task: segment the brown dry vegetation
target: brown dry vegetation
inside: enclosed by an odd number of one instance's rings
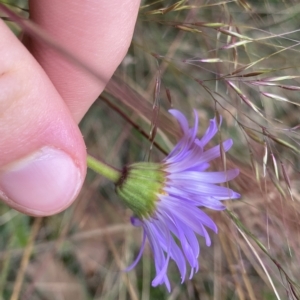
[[[199,135],[203,134],[209,119],[216,115],[223,115],[223,124],[215,143],[230,137],[234,140],[233,148],[211,167],[216,170],[238,166],[242,174],[229,185],[242,195],[242,199],[228,202],[228,212],[208,212],[219,226],[219,234],[213,236],[213,245],[208,249],[201,240],[200,272],[192,279],[181,285],[175,266],[171,264],[169,271],[173,291],[169,295],[164,287],[152,288],[151,283],[154,273],[151,254],[148,248],[136,269],[128,273],[121,272],[134,258],[139,249],[141,232],[129,224],[130,213],[121,205],[112,184],[90,171],[81,194],[71,208],[56,216],[40,219],[29,218],[1,205],[0,296],[8,300],[13,293],[19,294],[19,299],[121,299],[174,299],[228,300],[233,299],[299,299],[300,258],[299,253],[300,246],[299,133],[299,104],[300,76],[298,63],[300,47],[299,20],[300,5],[294,0],[237,1],[143,1],[131,49],[105,91],[99,98],[81,123],[81,128],[90,154],[118,167],[147,157],[151,144],[147,138],[154,115],[153,102],[159,111],[158,129],[150,160],[159,161],[171,148],[180,133],[166,110],[171,106],[181,109],[186,115],[192,116],[192,108],[196,109],[200,118]]]

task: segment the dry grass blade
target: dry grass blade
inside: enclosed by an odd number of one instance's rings
[[[164,154],[166,155],[169,153],[159,145],[154,139],[153,137],[152,139],[150,134],[149,134],[144,130],[136,123],[123,112],[120,109],[120,107],[112,103],[108,98],[101,94],[100,99],[103,101],[107,104],[114,110],[123,118],[130,124],[140,133],[147,139],[151,140],[154,146]]]
[[[286,199],[286,195],[285,191],[277,177],[274,176],[273,172],[272,172],[268,169],[266,169],[267,172],[269,177],[274,185],[277,189],[279,193],[280,193],[282,197]]]
[[[293,196],[291,186],[291,182],[285,167],[282,161],[280,161],[282,171],[284,178],[285,181],[289,192],[292,199],[293,199]]]
[[[152,150],[153,142],[155,138],[157,132],[159,115],[160,103],[161,82],[161,77],[160,70],[158,70],[158,72],[157,76],[154,90],[152,111],[151,126],[149,136],[151,142],[150,151]]]
[[[221,49],[226,50],[227,50],[241,46],[243,46],[252,42],[253,41],[246,40],[241,41],[236,42],[226,45],[222,46]]]
[[[244,9],[248,11],[252,11],[252,8],[250,4],[245,0],[239,0],[237,1],[239,5],[240,4]]]
[[[269,82],[283,81],[284,80],[295,79],[300,78],[300,75],[289,75],[285,76],[278,76],[265,78],[264,81]]]
[[[244,238],[251,249],[259,261],[267,276],[271,284],[277,299],[280,299],[277,291],[270,276],[268,271],[266,269],[259,255],[250,242],[247,238],[246,235],[252,239],[255,243],[271,260],[276,266],[279,270],[284,276],[289,285],[293,286],[293,293],[294,291],[297,297],[295,299],[299,300],[300,295],[297,290],[300,292],[300,286],[298,282],[293,281],[287,273],[277,261],[271,255],[267,249],[244,225],[237,217],[234,213],[229,210],[226,211],[226,212]]]
[[[247,73],[242,74],[235,76],[230,76],[231,78],[238,77],[244,78],[258,76],[266,73],[270,71],[265,71],[261,70],[263,71],[255,71]],[[234,71],[233,74],[235,73]]]
[[[147,100],[141,95],[135,91],[127,84],[117,77],[113,77],[113,79],[107,84],[106,91],[111,95],[120,101],[132,110],[136,112],[139,116],[144,118],[148,123],[151,127],[152,106],[151,102]],[[171,119],[170,115],[163,111],[160,113],[159,126],[165,129],[163,130],[174,136],[180,136],[179,131],[174,130],[174,124]],[[159,129],[158,133],[162,132]]]
[[[264,178],[266,175],[266,171],[268,159],[268,150],[269,152],[267,145],[266,141],[265,143],[264,141],[264,149],[263,164],[263,174]]]
[[[188,32],[195,33],[201,33],[201,31],[197,29],[186,26],[180,25],[175,25],[175,28]]]
[[[29,263],[31,253],[34,246],[35,239],[41,225],[42,218],[35,218],[32,228],[31,233],[29,237],[28,242],[23,255],[22,258],[20,266],[14,287],[13,292],[10,299],[13,300],[18,300],[19,298],[20,293],[25,274],[26,269]]]
[[[298,103],[291,101],[284,97],[269,93],[261,92],[261,94],[267,97],[278,101],[282,101],[287,102],[293,104],[297,106],[300,106],[300,103]]]
[[[265,135],[267,136],[274,141],[279,144],[293,151],[297,154],[300,154],[300,150],[298,148],[282,139],[278,138],[275,136],[265,131]]]
[[[259,136],[257,135],[255,131],[248,128],[243,128],[245,132],[247,135],[248,136],[253,140],[258,143],[263,145],[264,143],[263,139]]]
[[[211,28],[218,28],[227,26],[227,24],[223,23],[212,23],[198,22],[194,22],[196,23],[192,23],[192,25],[199,26],[201,26]]]
[[[240,233],[243,237],[249,246],[259,262],[264,271],[267,276],[272,287],[275,295],[278,300],[282,300],[281,299],[279,295],[271,277],[264,264],[259,255],[252,245],[244,233],[239,229],[241,228],[237,228]]]
[[[272,161],[274,170],[277,180],[279,180],[279,175],[277,163],[276,159],[273,153],[271,153]]]
[[[152,15],[159,14],[163,14],[163,15],[168,13],[169,12],[175,11],[181,8],[182,6],[186,1],[187,0],[181,0],[165,8],[160,9],[156,10],[154,10],[146,12],[146,14]],[[150,6],[143,6],[143,8],[148,7]]]
[[[225,29],[220,28],[218,29],[221,33],[235,37],[237,37],[243,40],[249,41],[253,41],[253,39],[248,37],[244,35],[242,35],[236,32]]]
[[[130,294],[130,299],[134,300],[138,300],[139,298],[135,289],[132,283],[129,279],[128,275],[122,271],[120,272],[121,276],[124,283],[127,286],[129,294]],[[121,271],[123,268],[124,270],[124,266],[116,248],[110,236],[108,234],[106,237],[108,244],[114,256],[116,262]]]
[[[247,97],[233,82],[229,81],[227,81],[228,85],[237,93],[240,98],[241,99],[252,109],[261,116],[263,117],[262,113],[260,111]]]
[[[230,270],[231,273],[235,281],[235,285],[237,290],[238,298],[238,299],[245,300],[246,298],[246,296],[243,291],[242,287],[241,287],[238,279],[238,275],[234,267],[234,261],[232,257],[232,254],[229,247],[226,245],[228,245],[228,241],[225,236],[226,235],[222,235],[222,236],[220,239],[222,246],[222,248],[225,254]]]

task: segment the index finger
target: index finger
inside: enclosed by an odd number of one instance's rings
[[[44,29],[59,42],[70,51],[75,54],[85,62],[98,68],[103,77],[101,81],[97,80],[92,74],[73,64],[54,50],[34,39],[29,42],[29,47],[32,53],[43,68],[69,108],[75,121],[79,122],[93,102],[103,90],[106,84],[126,54],[131,41],[140,2],[139,0],[67,0],[29,0],[30,18]]]

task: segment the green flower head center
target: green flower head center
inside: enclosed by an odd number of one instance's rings
[[[116,185],[116,191],[122,199],[127,207],[131,209],[138,218],[147,218],[154,213],[159,194],[165,194],[164,189],[166,178],[166,173],[164,172],[162,164],[145,162],[141,162],[130,165],[124,168],[122,175]]]

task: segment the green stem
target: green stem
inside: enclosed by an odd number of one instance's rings
[[[98,160],[97,160],[89,155],[87,155],[87,163],[88,167],[97,173],[98,173],[115,183],[117,182],[122,174],[122,172],[113,168],[105,163]]]

